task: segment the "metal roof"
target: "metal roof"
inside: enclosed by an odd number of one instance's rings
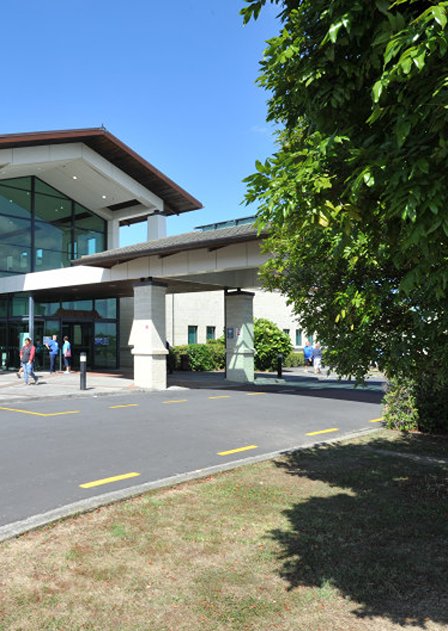
[[[76,260],[72,261],[72,265],[88,265],[98,267],[109,267],[145,256],[157,255],[166,256],[186,251],[205,248],[212,250],[234,244],[262,239],[267,235],[267,231],[263,231],[259,234],[253,223],[234,227],[202,232],[191,232],[110,250],[91,255],[85,255]]]

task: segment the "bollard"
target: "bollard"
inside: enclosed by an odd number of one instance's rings
[[[86,390],[86,353],[81,351],[80,356],[80,390]]]
[[[277,375],[280,379],[282,376],[282,367],[283,355],[282,353],[278,353],[277,358]]]

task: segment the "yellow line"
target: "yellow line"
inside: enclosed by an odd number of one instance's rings
[[[335,432],[339,431],[339,428],[328,428],[330,429],[321,430],[313,432],[310,432],[305,435],[309,436],[312,436],[320,434]]]
[[[142,474],[135,472],[124,474],[112,477],[97,480],[79,485],[82,488],[90,488],[107,484],[122,480],[140,476]]]
[[[62,415],[72,414],[76,414],[80,412],[79,410],[68,411],[62,412],[48,413],[44,413],[34,412],[26,410],[6,407],[0,407],[0,410],[10,411],[20,413],[31,415],[35,415],[43,417],[57,416]]]
[[[230,450],[221,452],[218,452],[217,455],[223,456],[231,454],[245,451],[255,449],[259,446],[254,445],[250,445],[248,446],[247,446]]]
[[[267,393],[263,392],[249,392],[245,394],[248,396],[259,396],[264,395]]]
[[[169,400],[162,402],[166,404],[183,403],[188,401],[185,399],[181,400]]]
[[[217,396],[209,396],[208,398],[213,400],[214,399],[223,399],[230,398],[230,395],[221,395]]]
[[[131,407],[136,407],[140,404],[123,404],[119,405],[109,406],[111,410],[112,409],[124,408]]]
[[[380,417],[380,418],[370,420],[369,422],[371,423],[375,423],[384,421],[384,417]]]

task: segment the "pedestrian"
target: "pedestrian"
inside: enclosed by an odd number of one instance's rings
[[[34,383],[37,384],[38,382],[38,377],[34,373],[34,360],[36,352],[36,348],[32,343],[30,338],[28,337],[24,339],[24,344],[20,352],[20,357],[23,369],[24,381],[25,385],[30,385],[29,380],[30,376],[34,379]]]
[[[55,366],[59,350],[59,344],[57,340],[57,335],[53,335],[52,338],[46,345],[49,351],[50,363],[50,374],[57,372]]]
[[[70,373],[71,371],[72,354],[71,345],[68,336],[64,336],[63,341],[62,352],[64,361],[65,371],[66,374]]]
[[[37,338],[36,341],[35,345],[36,351],[35,360],[36,366],[38,369],[42,368],[43,364],[43,351],[44,349],[40,338]]]
[[[313,364],[313,348],[311,345],[309,340],[306,340],[305,345],[303,349],[304,359],[305,372],[308,372],[308,368],[312,366]]]
[[[322,350],[321,346],[319,342],[316,342],[313,349],[312,354],[314,370],[315,373],[321,373],[322,355]]]

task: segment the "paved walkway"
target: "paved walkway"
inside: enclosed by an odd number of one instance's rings
[[[66,374],[61,372],[51,375],[47,372],[35,372],[39,378],[38,384],[25,385],[23,379],[17,379],[16,372],[0,371],[0,403],[28,400],[36,400],[51,397],[97,396],[109,394],[129,393],[144,391],[134,385],[131,373],[121,372],[102,373],[98,372],[88,372],[86,379],[87,390],[80,390],[80,372]],[[311,373],[305,373],[302,368],[288,369],[280,380],[275,373],[257,373],[255,384],[243,385],[226,381],[223,372],[176,372],[168,376],[168,388],[173,389],[229,389],[229,388],[292,392],[303,389],[311,391],[350,389],[354,386],[353,382],[338,380],[336,375],[315,375]],[[384,390],[385,380],[380,374],[370,376],[362,390],[378,392]]]

